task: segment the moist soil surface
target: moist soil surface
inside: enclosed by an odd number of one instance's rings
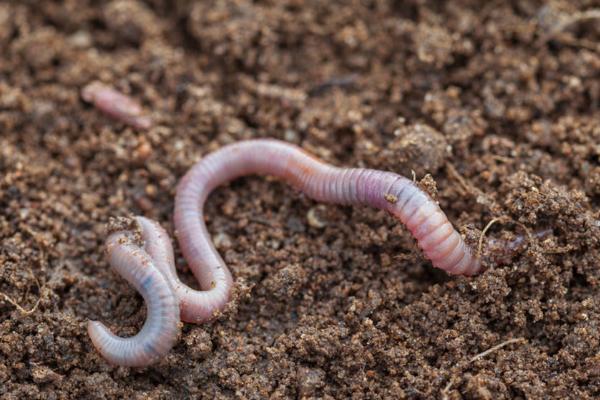
[[[0,399],[352,398],[465,399],[591,399],[600,397],[600,25],[598,1],[344,1],[89,1],[0,1]],[[173,202],[177,180],[202,156],[230,142],[271,136],[294,143],[334,165],[390,170],[416,179],[438,202],[475,252],[480,252],[487,271],[475,278],[449,277],[426,260],[405,228],[386,213],[368,208],[318,204],[276,178],[244,177],[216,190],[206,204],[206,225],[235,278],[234,299],[215,321],[198,326],[185,324],[174,348],[160,363],[141,369],[109,366],[92,346],[86,331],[87,320],[101,320],[122,337],[135,334],[146,320],[143,298],[109,267],[103,252],[109,218],[143,215],[158,221],[173,235]],[[138,100],[154,123],[149,130],[137,130],[111,118],[81,99],[81,89],[93,80],[102,82]],[[194,280],[175,244],[179,276],[193,286]]]

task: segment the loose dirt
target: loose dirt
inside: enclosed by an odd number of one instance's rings
[[[471,399],[599,398],[600,384],[600,19],[575,17],[600,7],[599,1],[339,1],[155,0],[79,1],[0,1],[0,293],[0,399],[346,398]],[[334,165],[381,168],[413,177],[434,196],[475,250],[484,227],[495,218],[482,243],[482,256],[489,270],[476,278],[452,278],[430,267],[405,229],[385,213],[370,209],[316,204],[277,179],[245,177],[217,190],[206,205],[207,227],[236,278],[235,298],[218,320],[201,326],[185,325],[177,346],[161,363],[143,370],[109,366],[93,348],[85,330],[87,319],[104,320],[118,335],[134,335],[145,320],[143,299],[109,267],[102,252],[109,218],[141,214],[157,220],[172,233],[173,198],[177,181],[200,157],[227,143],[255,137],[273,137],[296,143]],[[138,100],[155,123],[148,131],[135,130],[109,118],[82,100],[79,90],[92,81],[100,81]],[[194,280],[178,252],[179,274],[191,284]],[[507,252],[497,240],[520,244]]]

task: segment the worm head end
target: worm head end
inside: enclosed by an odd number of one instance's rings
[[[88,334],[93,341],[95,337],[96,337],[102,324],[101,322],[93,320],[89,320],[87,324],[87,328]]]
[[[87,327],[88,334],[94,346],[102,353],[103,348],[104,346],[102,345],[103,341],[102,339],[108,335],[109,337],[111,334],[107,327],[102,323],[97,321],[89,320]]]

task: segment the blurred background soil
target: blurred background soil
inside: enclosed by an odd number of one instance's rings
[[[473,399],[599,398],[600,392],[600,36],[599,1],[321,1],[315,0],[111,1],[0,1],[0,399],[344,398]],[[206,204],[207,226],[236,279],[236,298],[217,321],[199,326],[185,325],[174,350],[157,365],[143,370],[109,366],[93,348],[85,330],[88,318],[104,321],[119,335],[134,335],[144,322],[145,310],[141,297],[109,267],[102,253],[109,217],[142,214],[157,220],[171,232],[175,183],[196,160],[225,144],[255,137],[273,137],[295,143],[336,165],[380,168],[415,177],[436,199],[475,250],[485,226],[496,218],[482,242],[487,272],[475,278],[450,278],[427,263],[406,230],[386,213],[371,209],[317,204],[278,180],[251,176],[218,189]],[[147,131],[137,131],[105,116],[81,99],[80,88],[97,79],[139,100],[155,125]],[[178,255],[180,275],[193,282],[184,260]]]

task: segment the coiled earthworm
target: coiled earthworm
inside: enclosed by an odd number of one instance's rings
[[[88,321],[88,333],[93,344],[103,357],[111,363],[116,365],[141,367],[150,365],[169,352],[174,344],[179,332],[179,308],[178,301],[169,282],[158,268],[154,265],[153,254],[160,260],[161,253],[152,245],[152,238],[146,230],[142,229],[142,236],[148,248],[142,249],[133,243],[127,232],[112,233],[107,240],[107,253],[110,264],[116,271],[140,292],[146,302],[147,310],[147,318],[140,332],[133,337],[122,338],[115,335],[103,324],[97,321]]]
[[[203,290],[199,291],[190,288],[181,282],[177,276],[172,246],[168,235],[159,224],[144,217],[137,217],[144,243],[143,249],[133,243],[131,236],[125,232],[114,233],[107,239],[107,252],[111,265],[142,294],[147,304],[147,319],[139,334],[130,338],[121,338],[114,335],[101,322],[89,321],[88,331],[93,343],[102,355],[111,363],[126,366],[147,366],[167,353],[173,345],[178,332],[179,317],[185,321],[197,323],[208,320],[228,302],[232,284],[231,274],[210,240],[203,218],[203,205],[211,191],[219,185],[242,175],[255,174],[270,174],[282,178],[316,200],[344,204],[364,204],[388,211],[407,226],[433,265],[451,274],[473,275],[481,269],[479,261],[472,254],[437,204],[411,181],[395,173],[366,169],[337,168],[320,161],[296,146],[275,140],[262,139],[245,141],[226,146],[202,159],[183,177],[178,187],[175,202],[175,219],[176,232],[185,258]]]
[[[99,82],[95,81],[85,86],[81,91],[81,96],[84,101],[91,103],[98,109],[110,117],[132,126],[138,129],[148,129],[152,124],[152,120],[148,117],[143,115],[142,107],[134,100],[128,96],[114,89]]]
[[[387,211],[404,223],[434,266],[452,274],[472,275],[478,273],[481,268],[479,260],[473,256],[458,232],[453,227],[436,202],[410,180],[398,174],[370,169],[340,168],[324,163],[295,145],[272,139],[260,139],[237,142],[208,155],[191,168],[179,183],[176,194],[174,221],[181,250],[202,290],[194,290],[181,283],[174,272],[167,274],[180,302],[181,317],[183,321],[198,323],[209,319],[228,302],[233,279],[223,260],[213,245],[203,219],[203,205],[213,189],[226,182],[244,175],[255,174],[273,175],[282,178],[315,200],[339,204],[368,205]]]

